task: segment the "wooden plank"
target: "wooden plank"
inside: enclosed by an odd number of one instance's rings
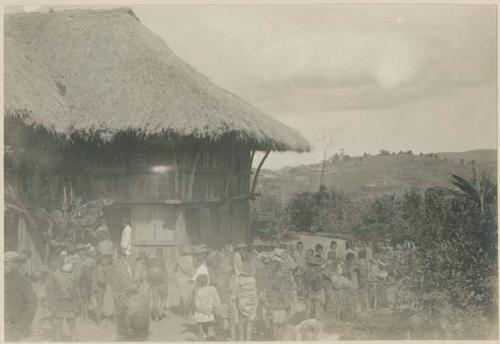
[[[193,163],[192,168],[187,187],[187,192],[185,196],[186,199],[191,199],[192,197],[194,179],[196,175],[196,169],[203,151],[202,147],[199,147],[197,152]]]

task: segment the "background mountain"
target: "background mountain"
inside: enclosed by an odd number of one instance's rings
[[[411,187],[424,188],[432,186],[451,186],[450,180],[452,173],[468,178],[472,176],[474,165],[479,172],[485,171],[490,174],[495,180],[497,171],[497,150],[475,150],[473,151],[448,153],[444,152],[421,155],[415,155],[401,152],[397,153],[383,152],[383,155],[355,157],[337,155],[332,157],[325,164],[324,184],[329,189],[335,189],[343,192],[352,199],[371,197],[383,194],[400,194]],[[290,196],[298,192],[319,190],[322,163],[317,164],[288,167],[276,171],[262,170],[259,180],[257,191],[263,194],[274,194],[286,202]]]

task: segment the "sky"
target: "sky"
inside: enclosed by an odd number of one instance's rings
[[[161,37],[174,52],[215,83],[248,101],[270,115],[300,132],[314,147],[310,153],[272,153],[265,164],[266,168],[275,169],[288,166],[320,162],[325,150],[328,156],[343,150],[348,154],[376,153],[380,150],[426,152],[462,151],[497,147],[496,35],[497,31],[495,5],[338,5],[177,5],[131,6],[143,25]]]

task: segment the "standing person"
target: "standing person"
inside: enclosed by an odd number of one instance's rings
[[[37,306],[37,297],[33,288],[27,277],[19,271],[20,266],[24,261],[22,256],[16,252],[9,251],[4,254],[4,319],[5,341],[17,341],[25,339],[29,335]]]
[[[26,249],[22,251],[22,255],[24,255],[26,259],[24,263],[21,268],[22,273],[26,275],[31,282],[34,282],[36,277],[35,271],[34,271],[32,263],[32,254],[31,250],[27,249]]]
[[[252,341],[253,322],[256,320],[258,304],[257,285],[255,274],[255,270],[252,266],[249,261],[247,261],[243,255],[242,265],[237,278],[238,282],[238,296],[237,300],[239,315],[239,337],[240,341]]]
[[[133,283],[131,270],[124,254],[120,254],[118,258],[111,261],[106,267],[106,277],[110,284],[113,291],[117,337],[118,341],[122,341],[135,340],[139,341],[146,340],[149,334],[149,307],[147,301],[137,291]],[[111,253],[113,250],[112,245],[106,244],[111,247]]]
[[[123,225],[124,227],[122,231],[120,243],[120,250],[127,260],[128,263],[131,264],[130,260],[130,256],[132,248],[132,228],[130,224],[130,220],[128,218],[124,218],[123,221]]]
[[[230,313],[230,300],[231,302],[230,280],[232,277],[234,264],[233,260],[234,258],[233,245],[228,241],[223,248],[207,256],[207,265],[211,279],[212,284],[217,290],[221,299],[221,310],[224,324],[223,325],[223,329],[233,328]],[[232,340],[236,340],[233,336],[231,336]]]
[[[357,267],[355,262],[356,258],[354,252],[348,252],[346,255],[346,259],[342,269],[343,276],[349,280],[351,284],[351,289],[347,290],[345,294],[347,296],[346,303],[346,315],[348,318],[353,317],[358,307],[357,299],[358,291],[358,278]]]
[[[356,246],[354,241],[350,240],[347,240],[345,244],[346,249],[345,254],[345,260],[347,260],[347,255],[350,253],[354,254],[354,257],[357,257],[357,251]]]
[[[334,240],[333,239],[330,243],[329,250],[327,254],[327,258],[330,258],[336,261],[337,257],[337,249],[338,245],[336,241]]]
[[[247,248],[247,244],[239,244],[235,247],[234,258],[234,270],[237,276],[239,276],[243,267],[243,256]]]
[[[325,260],[324,253],[324,247],[320,244],[316,244],[314,250],[314,255],[319,258],[319,259],[322,265]]]
[[[280,340],[283,338],[284,330],[287,326],[290,313],[292,309],[293,299],[293,291],[294,284],[289,266],[287,265],[286,258],[286,253],[282,250],[276,249],[274,258],[270,260],[269,265],[270,271],[269,278],[269,282],[267,285],[266,295],[271,313],[272,323],[272,332],[274,340]]]
[[[193,282],[197,282],[196,281],[197,276],[203,274],[207,275],[208,279],[208,283],[210,284],[210,278],[206,261],[205,257],[208,252],[208,250],[207,249],[202,247],[198,250],[197,251],[193,261],[194,267],[195,269],[195,273],[192,279]]]
[[[104,315],[104,303],[107,285],[108,283],[106,272],[107,266],[111,264],[112,260],[113,250],[113,246],[110,240],[103,240],[97,245],[97,249],[96,268],[95,274],[96,302],[96,323],[100,325]]]
[[[368,282],[370,271],[370,264],[367,258],[367,252],[364,250],[360,250],[358,254],[358,259],[356,263],[355,270],[357,274],[358,280],[358,298],[359,310],[363,311],[367,310],[368,306],[368,286],[369,288]]]
[[[297,295],[298,299],[302,299],[304,295],[303,285],[302,280],[302,276],[305,270],[306,264],[305,265],[306,258],[306,254],[305,254],[302,241],[298,241],[296,244],[296,249],[294,252],[293,257],[297,266],[295,270],[293,271],[293,275],[295,282],[297,286]]]
[[[295,250],[293,252],[293,257],[298,266],[303,267],[305,267],[305,253],[303,243],[302,241],[298,241],[296,244]]]
[[[84,321],[88,321],[89,319],[88,313],[92,297],[93,298],[96,273],[96,258],[95,251],[92,246],[83,251],[80,256],[81,258],[81,264],[82,270],[80,278],[78,283],[81,301],[81,308],[82,317]]]
[[[139,293],[147,299],[149,298],[149,294],[150,290],[148,280],[148,271],[147,267],[148,259],[145,251],[140,251],[136,259],[136,262],[134,267],[133,276],[133,280]]]
[[[194,320],[197,324],[198,328],[198,340],[201,341],[205,339],[213,342],[215,335],[214,327],[215,317],[215,313],[219,311],[221,304],[219,296],[215,287],[208,285],[208,276],[205,274],[199,274],[196,279],[196,288],[194,298]]]
[[[325,277],[321,268],[321,258],[318,256],[313,256],[306,262],[307,266],[304,276],[305,298],[306,318],[323,319],[323,311],[325,303]]]
[[[163,250],[161,248],[157,248],[152,256],[147,261],[148,280],[150,287],[151,309],[152,315],[152,320],[159,321],[166,316],[165,312],[167,307],[168,286],[167,283],[167,271],[163,254]]]
[[[193,286],[192,279],[195,274],[193,259],[192,253],[188,246],[184,245],[180,247],[178,256],[177,257],[175,272],[178,289],[180,293],[180,305],[179,303],[181,314],[182,316],[186,316],[189,310],[189,306],[188,302],[193,290]]]
[[[47,282],[46,288],[46,292],[48,299],[48,305],[55,322],[55,340],[58,341],[62,340],[63,328],[64,321],[66,321],[70,330],[72,342],[78,340],[76,329],[76,318],[79,311],[79,302],[78,279],[75,272],[71,256],[67,256],[59,271],[52,272]]]

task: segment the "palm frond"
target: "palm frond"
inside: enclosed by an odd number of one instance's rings
[[[481,198],[478,191],[470,182],[463,178],[457,175],[453,174],[452,173],[453,181],[452,179],[452,184],[454,185],[464,193],[472,200],[477,203],[481,203]]]

